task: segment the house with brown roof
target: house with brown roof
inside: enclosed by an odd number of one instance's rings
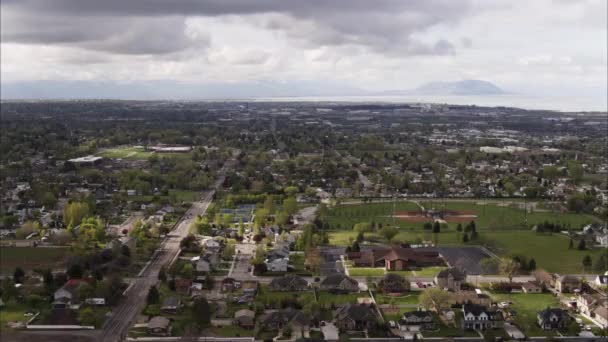
[[[529,281],[527,282],[522,284],[521,288],[524,293],[540,293],[542,292],[542,288],[537,282],[533,281]]]
[[[159,336],[166,336],[170,335],[171,331],[170,321],[168,318],[160,316],[155,316],[148,322],[147,326],[147,330],[149,334]]]
[[[290,326],[292,330],[292,337],[301,337],[309,331],[311,323],[310,317],[301,311],[291,308],[275,311],[266,314],[261,320],[261,326],[268,331],[277,331],[282,329],[287,326]]]
[[[354,279],[347,276],[341,273],[337,273],[335,274],[331,274],[321,281],[320,285],[320,289],[333,292],[355,292],[359,291],[359,287],[358,282]]]
[[[288,274],[281,277],[277,277],[272,280],[268,287],[272,291],[304,291],[308,290],[308,282],[304,279],[296,275],[292,274]]]
[[[255,324],[255,312],[251,310],[246,309],[242,309],[237,311],[236,310],[233,322],[233,324],[239,326],[243,328],[253,328]]]
[[[445,264],[442,258],[436,251],[418,250],[408,247],[393,246],[389,248],[379,247],[366,249],[359,252],[352,252],[348,254],[349,259],[353,261],[355,267],[383,267],[387,270],[398,271],[421,267],[436,266],[440,266]]]
[[[349,304],[342,307],[336,311],[335,318],[335,325],[341,330],[346,331],[365,330],[363,329],[374,330],[377,326],[379,317],[376,310],[369,305],[357,304]]]

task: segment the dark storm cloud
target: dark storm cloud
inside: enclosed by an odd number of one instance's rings
[[[89,49],[126,54],[165,54],[207,44],[205,39],[194,41],[184,34],[184,20],[188,17],[213,17],[227,15],[242,15],[266,14],[270,17],[279,16],[279,20],[270,20],[265,27],[285,31],[288,37],[297,39],[313,46],[318,45],[336,46],[343,45],[358,45],[388,54],[395,53],[407,55],[432,54],[442,55],[454,53],[454,46],[447,40],[424,42],[412,37],[438,24],[459,22],[471,11],[469,0],[456,1],[450,0],[352,0],[348,1],[296,0],[165,0],[3,0],[2,5],[2,41],[35,44],[65,44]]]

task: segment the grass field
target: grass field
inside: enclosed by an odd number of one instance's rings
[[[402,304],[415,305],[419,304],[419,298],[420,292],[411,292],[403,294],[402,296],[387,296],[379,294],[375,294],[375,297],[377,304],[393,304],[398,305]],[[408,310],[411,311],[411,309]]]
[[[537,326],[537,313],[542,310],[548,307],[559,308],[559,303],[556,297],[551,294],[523,294],[493,294],[492,297],[496,302],[509,301],[513,302],[510,308],[516,312],[515,319],[516,325],[528,336],[544,336],[548,333]]]
[[[27,271],[27,270],[52,268],[62,267],[69,250],[66,248],[53,248],[31,247],[0,247],[0,273],[5,274],[12,274],[16,267],[20,267]]]
[[[472,211],[477,215],[476,222],[479,230],[495,230],[524,229],[545,221],[561,224],[565,226],[569,225],[573,229],[579,229],[583,225],[598,221],[593,216],[582,214],[535,210],[533,205],[527,203],[528,213],[523,209],[523,202],[519,200],[486,200],[482,201],[474,200],[447,200],[435,202],[427,201],[420,202],[426,209]],[[325,218],[331,230],[351,229],[354,224],[362,222],[374,222],[378,224],[386,224],[395,225],[401,228],[421,230],[423,223],[419,222],[408,222],[392,217],[393,212],[404,211],[416,211],[420,209],[418,205],[411,201],[399,201],[394,204],[388,203],[350,204],[339,205],[329,210]],[[448,223],[449,228],[453,230],[458,223]]]
[[[594,262],[603,253],[607,253],[607,249],[593,249],[580,251],[576,249],[568,249],[569,240],[566,236],[559,234],[548,235],[546,234],[539,234],[529,231],[522,231],[518,232],[487,232],[481,233],[481,236],[493,240],[497,243],[499,255],[513,255],[517,254],[526,256],[535,259],[538,268],[543,268],[550,272],[567,273],[573,273],[578,274],[583,273],[582,264],[583,258],[587,255],[591,256]]]
[[[147,151],[142,147],[138,147],[128,146],[126,147],[118,147],[114,148],[106,149],[96,154],[104,158],[121,159],[146,160],[156,154],[160,158],[168,158],[191,159],[191,153],[158,153]]]
[[[24,304],[17,303],[12,300],[6,302],[4,306],[0,308],[0,331],[7,329],[6,326],[8,322],[17,321],[25,321],[30,318],[25,316],[24,315],[27,309],[26,305]]]
[[[374,277],[380,277],[384,276],[385,272],[385,268],[378,268],[356,267],[350,267],[348,268],[349,274],[350,276],[355,277],[365,277],[369,276]]]

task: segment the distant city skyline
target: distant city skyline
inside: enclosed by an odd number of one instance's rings
[[[560,0],[507,1],[449,0],[413,1],[356,1],[336,2],[314,1],[177,1],[2,0],[1,7],[1,80],[6,89],[1,97],[79,97],[69,93],[74,84],[82,88],[83,97],[104,97],[103,87],[122,87],[126,97],[155,97],[179,85],[205,99],[205,92],[229,98],[255,91],[259,84],[284,86],[302,96],[349,95],[358,90],[369,92],[412,89],[428,82],[473,79],[489,81],[507,91],[526,95],[585,97],[599,106],[607,100],[607,2],[603,0],[564,1]],[[276,96],[295,95],[276,90]],[[271,89],[259,96],[273,96]],[[157,88],[153,94],[147,88]]]

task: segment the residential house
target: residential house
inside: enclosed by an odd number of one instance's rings
[[[175,280],[175,291],[180,294],[187,295],[191,294],[192,283],[192,279],[179,278]]]
[[[308,290],[308,282],[304,279],[296,275],[292,274],[288,274],[281,277],[277,277],[273,279],[269,285],[269,289],[272,291],[291,291],[289,292],[298,291],[304,291]]]
[[[88,284],[85,280],[79,279],[69,279],[62,287],[55,291],[54,295],[53,308],[69,308],[80,304],[79,293],[80,289]]]
[[[551,330],[562,329],[566,327],[569,322],[569,316],[566,311],[558,308],[548,308],[541,311],[537,314],[538,325],[544,330]]]
[[[196,260],[195,269],[196,273],[200,274],[203,273],[208,273],[211,271],[211,267],[209,262],[208,261],[201,258],[197,262]]]
[[[147,330],[149,334],[159,336],[169,336],[171,332],[170,320],[168,318],[160,316],[156,316],[151,318],[147,325]]]
[[[594,314],[593,318],[605,329],[608,328],[608,303],[604,303],[602,304],[597,306],[593,312]]]
[[[432,266],[440,266],[445,264],[443,260],[436,251],[418,250],[408,247],[393,246],[392,248],[380,247],[365,249],[358,252],[352,252],[348,254],[349,259],[353,261],[355,267],[383,267],[389,270],[399,271],[414,268]]]
[[[483,330],[491,328],[502,328],[502,316],[501,312],[494,309],[489,309],[485,306],[473,304],[464,304],[462,307],[463,318],[462,323],[462,328],[464,329]]]
[[[246,309],[242,309],[237,311],[236,310],[233,322],[234,325],[244,328],[253,328],[255,325],[255,312],[251,310]]]
[[[289,259],[283,258],[278,258],[276,259],[266,259],[265,262],[268,271],[271,272],[287,272],[289,264]]]
[[[542,292],[542,288],[537,282],[533,281],[529,281],[527,282],[522,284],[521,287],[523,292],[526,293],[540,293]]]
[[[449,268],[439,272],[435,277],[434,281],[438,288],[444,289],[455,292],[460,291],[462,284],[466,282],[466,274],[458,269],[456,268]]]
[[[241,282],[236,280],[235,279],[230,277],[227,277],[222,280],[221,287],[222,292],[232,292],[232,291],[241,287]]]
[[[292,337],[298,338],[308,334],[311,322],[310,317],[301,311],[291,308],[275,311],[269,313],[262,318],[261,325],[264,329],[271,331],[278,331],[289,325],[292,330]]]
[[[566,293],[573,292],[576,290],[580,290],[581,285],[581,281],[578,277],[571,275],[562,275],[557,278],[555,283],[555,287],[558,292]]]
[[[405,312],[400,320],[400,324],[408,327],[408,330],[416,325],[421,330],[430,330],[434,329],[433,318],[432,314],[428,311],[415,310],[413,311]]]
[[[181,302],[179,298],[173,297],[168,297],[164,299],[164,300],[161,307],[161,311],[174,314],[178,312],[178,311],[181,306]]]
[[[335,318],[335,325],[340,329],[344,331],[362,330],[366,329],[373,330],[377,327],[378,321],[378,316],[376,310],[371,307],[371,306],[359,304],[349,304],[342,307],[336,311]]]
[[[406,292],[410,290],[410,285],[409,280],[403,277],[398,274],[392,273],[387,273],[379,283],[379,289],[381,289],[383,293],[399,293]]]
[[[608,286],[608,274],[604,275],[599,275],[594,279],[593,283],[595,286],[602,287]]]
[[[335,274],[331,274],[321,281],[320,285],[320,289],[323,290],[335,292],[355,292],[359,291],[359,287],[357,281],[341,273],[337,273]]]

